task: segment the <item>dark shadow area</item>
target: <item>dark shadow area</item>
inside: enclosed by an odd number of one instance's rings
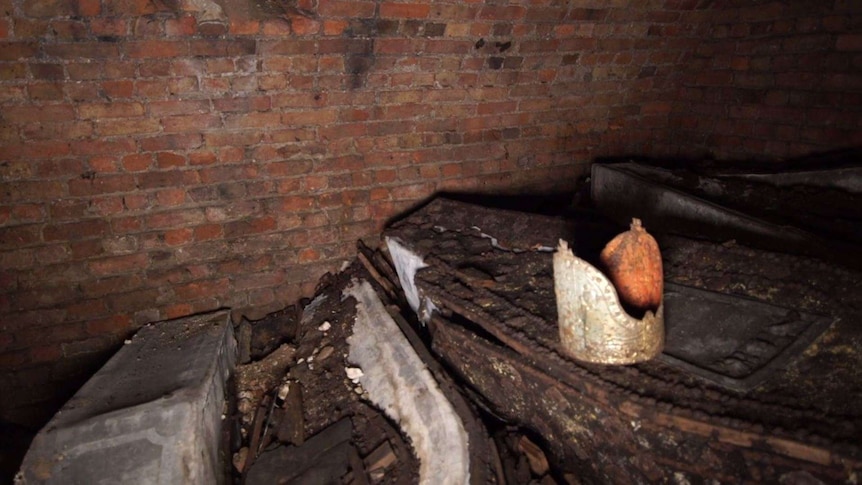
[[[4,422],[0,422],[0,484],[12,484],[15,476],[30,444],[37,431],[37,430],[11,423]]]

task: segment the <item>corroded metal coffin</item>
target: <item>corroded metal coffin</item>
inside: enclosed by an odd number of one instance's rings
[[[383,235],[415,253],[424,265],[412,276],[420,308],[433,308],[428,324],[433,349],[459,377],[483,407],[503,419],[536,431],[558,469],[576,476],[582,483],[721,482],[843,483],[857,481],[862,470],[860,446],[862,406],[862,293],[857,287],[861,273],[802,257],[669,236],[657,236],[665,260],[667,345],[660,357],[635,365],[602,365],[577,362],[560,349],[553,285],[552,246],[563,237],[588,261],[617,230],[586,219],[556,218],[496,210],[440,199],[392,226]]]

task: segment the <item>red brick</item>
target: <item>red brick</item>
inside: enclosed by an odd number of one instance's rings
[[[169,246],[176,246],[185,244],[191,242],[194,236],[194,230],[189,228],[182,228],[178,229],[165,231],[164,238],[165,243]]]
[[[218,297],[227,293],[229,286],[229,281],[226,277],[221,279],[201,281],[191,283],[176,287],[174,291],[176,297],[180,300],[192,301],[210,297]]]
[[[236,35],[250,35],[257,34],[260,30],[260,21],[255,19],[239,18],[234,17],[230,19],[229,28],[229,33]]]
[[[391,3],[387,2],[380,5],[380,17],[385,18],[428,18],[431,9],[430,4],[410,3]]]
[[[284,19],[269,19],[264,21],[262,28],[262,32],[264,36],[275,36],[273,37],[288,35],[290,34],[290,23]]]
[[[62,220],[79,219],[85,218],[87,206],[87,201],[78,199],[62,199],[51,202],[50,211],[51,218],[58,221]]]
[[[95,175],[89,179],[76,178],[68,182],[70,195],[75,196],[82,196],[103,194],[121,192],[126,192],[134,190],[136,186],[136,182],[134,177],[130,175]]]
[[[106,334],[124,334],[131,328],[132,320],[128,315],[113,315],[115,316],[88,321],[86,324],[86,330],[88,334],[95,336]]]
[[[40,17],[49,18],[57,16],[73,16],[78,14],[77,2],[66,0],[33,0],[25,3],[22,7],[22,11],[26,17]]]
[[[217,99],[213,100],[213,104],[216,110],[220,112],[238,112],[261,111],[268,111],[272,105],[270,98],[265,96],[242,96],[244,97],[226,98]],[[295,97],[302,97],[298,94],[294,94]]]
[[[478,18],[492,20],[514,20],[523,18],[526,12],[526,8],[519,6],[509,6],[485,5],[479,12]]]
[[[22,80],[27,78],[27,65],[23,63],[5,63],[0,66],[0,80],[9,80],[20,79]]]
[[[46,241],[71,241],[104,236],[110,231],[107,221],[101,220],[87,220],[65,224],[59,224],[46,227],[42,234]]]
[[[189,114],[195,114],[204,113],[210,110],[208,101],[202,100],[170,100],[166,101],[149,102],[149,111],[151,115],[159,117]]]
[[[323,31],[324,35],[337,36],[342,35],[349,24],[346,20],[325,19],[323,23]]]
[[[93,239],[82,241],[78,239],[72,239],[69,245],[72,252],[72,257],[77,260],[79,260],[99,256],[104,254],[103,246],[100,239]]]
[[[733,79],[733,74],[728,71],[718,71],[714,72],[705,72],[697,75],[695,81],[697,85],[704,86],[713,86],[728,85],[732,83]]]
[[[156,160],[158,168],[163,169],[182,167],[186,165],[186,158],[182,155],[170,152],[161,152],[156,154]]]
[[[295,178],[284,179],[278,180],[276,184],[276,192],[280,194],[291,194],[300,192],[302,186],[300,177],[293,177]]]
[[[180,303],[176,304],[170,305],[160,310],[160,314],[161,318],[166,319],[173,319],[183,317],[195,313],[194,308],[191,304],[185,303]]]
[[[390,169],[385,169],[381,170],[374,170],[374,178],[376,183],[384,184],[394,182],[397,178],[397,171]]]
[[[117,172],[118,166],[116,158],[109,156],[97,156],[95,157],[91,157],[88,161],[88,165],[91,170],[98,173],[113,172]]]
[[[291,16],[291,28],[294,34],[301,36],[313,35],[318,33],[321,28],[321,24],[319,21],[309,18],[301,16]]]
[[[59,139],[71,140],[85,138],[93,134],[93,128],[92,124],[85,122],[73,122],[71,123],[35,123],[27,125],[23,130],[24,138],[32,140]]]
[[[186,94],[195,94],[199,91],[198,78],[195,76],[186,76],[188,77],[173,78],[169,79],[167,84],[168,90],[171,95],[180,96]]]
[[[324,109],[320,110],[301,112],[287,112],[282,115],[281,122],[290,126],[319,125],[325,125],[336,122],[338,117],[338,111],[334,109]]]
[[[418,200],[429,195],[433,191],[434,185],[425,183],[427,184],[416,184],[399,186],[392,188],[392,197],[396,200]]]
[[[37,122],[53,122],[70,121],[75,119],[75,111],[73,106],[58,104],[40,106],[38,110],[30,106],[10,106],[4,107],[3,111],[4,119],[10,122],[18,123]]]
[[[179,150],[199,148],[203,143],[203,138],[201,134],[169,134],[171,135],[156,136],[140,140],[141,148],[146,151],[156,151]]]
[[[94,42],[80,42],[69,44],[46,44],[43,48],[48,56],[52,57],[68,59],[94,59],[109,58],[114,59],[119,57],[119,47],[115,44],[110,44]]]
[[[147,170],[152,164],[153,159],[152,154],[142,153],[137,154],[133,154],[123,157],[122,164],[126,171],[137,172]]]
[[[102,62],[73,62],[66,65],[66,69],[69,73],[69,79],[76,81],[92,81],[102,79],[105,77],[102,71]],[[98,98],[95,92],[91,98]],[[71,86],[70,85],[66,85],[67,89]],[[80,95],[83,94],[79,92],[76,94]],[[82,83],[81,85],[86,85]]]
[[[203,151],[198,151],[190,153],[188,155],[189,164],[193,166],[198,165],[211,165],[217,162],[217,155],[213,151],[205,150]]]
[[[157,230],[197,225],[205,222],[205,216],[202,210],[180,210],[178,211],[166,212],[151,214],[145,217],[144,221],[147,228]]]
[[[336,0],[319,0],[317,10],[318,14],[325,18],[333,17],[356,18],[371,18],[375,15],[376,2],[368,1]]]
[[[149,208],[150,204],[149,198],[146,193],[136,193],[123,195],[123,199],[124,205],[127,210],[134,211]],[[120,220],[115,219],[114,229],[116,233],[118,227],[115,223]],[[140,227],[139,225],[133,227],[136,229]]]
[[[370,192],[369,196],[371,201],[387,200],[391,199],[390,190],[386,188],[373,188]]]
[[[108,302],[109,308],[118,313],[132,313],[144,309],[153,308],[160,297],[160,290],[154,288],[144,289],[140,289],[140,276],[134,275],[126,275],[127,278],[131,278],[137,281],[138,285],[132,288],[132,291],[120,294],[113,294],[108,297]],[[115,289],[112,293],[116,293]]]
[[[70,145],[72,153],[76,155],[91,155],[124,154],[137,152],[137,148],[134,140],[127,139],[109,141],[105,140],[79,140],[73,141]]]
[[[668,102],[655,101],[657,102],[651,102],[645,103],[641,105],[641,114],[645,115],[666,114],[670,112],[672,108],[672,104]]]
[[[268,232],[276,229],[276,219],[270,216],[266,216],[257,219],[245,220],[227,223],[224,227],[225,238],[230,238],[239,237],[247,235]]]
[[[204,241],[214,239],[219,239],[223,237],[223,229],[221,225],[217,224],[206,224],[194,228],[194,237],[196,241]]]
[[[158,120],[146,119],[117,119],[109,121],[96,120],[96,130],[98,134],[109,136],[120,135],[153,134],[160,131],[161,126]]]
[[[315,198],[311,197],[295,196],[285,198],[281,203],[281,210],[287,212],[297,211],[312,208],[314,205]]]
[[[30,98],[39,101],[58,101],[63,100],[64,96],[63,91],[63,86],[58,83],[32,83],[29,87]]]
[[[90,212],[95,215],[103,216],[107,216],[121,213],[124,209],[123,201],[123,197],[101,197],[99,198],[92,199],[91,204]]]
[[[265,128],[271,126],[277,126],[281,121],[281,114],[274,112],[254,112],[235,115],[229,115],[225,117],[225,127],[229,129],[236,128]]]
[[[42,345],[29,348],[29,363],[36,364],[48,362],[54,362],[60,359],[63,355],[62,349],[59,344],[52,344],[48,345]]]
[[[185,203],[186,197],[186,190],[181,188],[169,188],[158,191],[156,194],[156,199],[159,205],[165,207],[173,207]]]
[[[256,43],[254,39],[248,38],[218,39],[210,38],[212,39],[197,39],[189,41],[189,54],[193,56],[206,57],[230,57],[256,54]]]
[[[93,35],[105,37],[121,37],[127,35],[129,32],[128,19],[123,17],[98,17],[90,19],[90,30]],[[95,0],[87,0],[90,1],[97,1]]]
[[[34,64],[30,64],[30,70],[34,79],[49,80],[63,80],[65,76],[63,67],[61,64],[51,63],[38,63]]]
[[[298,263],[306,263],[320,260],[321,256],[320,252],[313,248],[306,248],[299,251],[298,257]]]
[[[107,16],[124,16],[134,17],[152,14],[159,12],[160,10],[158,3],[151,0],[103,0],[103,13]]]
[[[169,36],[187,36],[194,35],[197,29],[197,25],[195,17],[191,15],[183,15],[178,18],[166,19],[165,24],[165,33]]]
[[[20,270],[27,270],[32,268],[35,262],[35,251],[31,249],[14,249],[16,250],[6,251],[0,254],[0,262],[7,271]],[[14,300],[9,304],[15,306],[15,308],[21,309],[27,306],[26,298],[19,293],[17,293]],[[15,248],[15,244],[9,246],[10,249]],[[15,231],[11,231],[14,237]]]
[[[187,42],[181,41],[150,40],[146,41],[137,41],[125,43],[124,50],[127,56],[132,59],[143,58],[167,58],[183,56],[188,54],[189,50],[189,46]]]
[[[259,171],[257,165],[246,164],[240,166],[238,165],[226,167],[215,167],[198,169],[197,173],[201,181],[206,184],[225,182],[232,182],[238,180],[252,179],[257,177]]]
[[[233,278],[233,287],[239,290],[245,290],[257,288],[272,287],[277,286],[284,282],[284,272],[279,269],[262,272],[252,273],[246,271],[242,272]]]
[[[862,51],[862,34],[846,34],[838,36],[836,43],[836,49],[839,51]]]
[[[95,276],[104,276],[128,273],[146,268],[149,261],[146,254],[132,254],[130,255],[116,256],[95,260],[88,262],[89,269]]]

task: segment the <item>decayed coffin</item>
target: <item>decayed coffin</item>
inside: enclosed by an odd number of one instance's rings
[[[667,337],[664,354],[648,362],[629,366],[590,365],[569,359],[559,346],[553,284],[552,249],[561,237],[584,259],[592,259],[617,230],[584,218],[555,218],[489,209],[440,198],[385,231],[384,236],[408,301],[429,327],[434,351],[454,370],[489,411],[537,432],[559,469],[573,473],[586,483],[624,483],[712,479],[731,483],[758,481],[856,483],[862,470],[859,438],[862,434],[862,344],[860,272],[803,257],[670,236],[658,236],[664,264]],[[405,264],[405,253],[416,259]]]

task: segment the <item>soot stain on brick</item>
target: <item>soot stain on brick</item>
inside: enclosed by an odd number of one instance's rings
[[[364,86],[366,74],[374,65],[376,58],[374,52],[375,39],[380,35],[381,28],[388,29],[389,24],[376,18],[354,19],[344,32],[344,37],[350,40],[345,53],[345,72],[349,77],[349,88],[358,89]]]

